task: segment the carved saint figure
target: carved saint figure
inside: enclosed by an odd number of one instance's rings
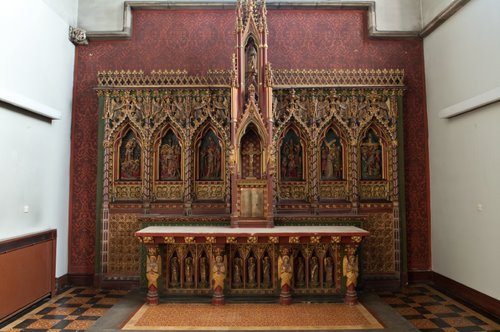
[[[310,278],[311,284],[313,287],[318,285],[318,272],[319,268],[318,259],[315,255],[311,259],[310,274]]]
[[[268,256],[264,256],[262,261],[263,277],[263,286],[265,287],[269,287],[271,278],[271,273],[270,269],[271,269],[270,257]]]
[[[297,270],[296,274],[297,278],[297,285],[299,286],[303,286],[304,284],[305,273],[304,266],[304,258],[301,256],[300,255],[297,259]]]
[[[170,281],[172,286],[175,287],[178,285],[179,279],[179,267],[178,258],[175,256],[171,258],[170,271]]]
[[[223,256],[218,254],[215,258],[215,262],[213,263],[212,274],[212,281],[213,289],[215,290],[219,287],[221,291],[224,287],[224,282],[226,275],[226,267]]]
[[[241,275],[242,261],[240,257],[235,257],[233,261],[234,261],[233,270],[233,282],[234,286],[239,287],[240,284],[241,286]]]
[[[254,73],[257,69],[257,52],[254,45],[252,45],[254,44],[250,45],[248,49],[247,62],[248,72]]]
[[[254,284],[255,286],[256,268],[256,261],[254,257],[252,256],[248,258],[248,283],[251,288]]]
[[[293,270],[292,262],[289,255],[283,255],[279,257],[278,261],[278,265],[279,277],[281,281],[281,286],[282,288],[287,286],[291,288],[291,285]]]
[[[357,256],[353,254],[349,254],[343,257],[343,274],[346,278],[346,288],[350,289],[354,289],[357,284],[357,280],[359,273]]]
[[[331,287],[333,283],[333,266],[332,257],[325,257],[324,260],[325,278],[325,282],[327,287]]]
[[[192,285],[193,281],[193,258],[191,257],[187,257],[185,260],[185,282],[187,286]]]
[[[287,180],[301,180],[302,176],[302,148],[298,139],[293,131],[289,131],[289,135],[285,139],[281,149],[281,173],[282,179]]]
[[[202,146],[200,159],[201,173],[201,179],[220,179],[220,148],[212,136],[209,136],[206,145]]]
[[[140,149],[137,144],[136,139],[129,133],[127,135],[128,139],[125,144],[121,149],[121,160],[120,164],[121,168],[121,179],[126,180],[136,180],[140,179]]]
[[[147,255],[146,270],[146,277],[148,281],[148,288],[152,287],[157,288],[157,280],[159,276],[161,264],[161,260],[160,256],[155,254],[155,251],[152,251],[150,256],[150,254]]]
[[[171,179],[180,179],[180,149],[179,145],[175,144],[171,138],[169,138],[166,144],[162,145],[160,149],[160,179],[164,180]]]
[[[370,130],[361,145],[361,175],[362,179],[368,180],[375,179],[382,179],[382,148],[378,138],[374,132]]]
[[[200,258],[200,284],[202,287],[206,287],[207,283],[207,258],[204,256]]]

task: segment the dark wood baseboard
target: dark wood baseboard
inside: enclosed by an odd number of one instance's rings
[[[428,271],[423,270],[425,271],[409,271],[408,274],[408,283],[432,283],[433,279],[433,271],[427,270]]]
[[[55,288],[56,294],[60,294],[61,293],[69,287],[70,287],[68,275],[66,274],[57,278],[56,279],[55,284]]]
[[[433,272],[433,282],[436,289],[449,296],[463,302],[467,305],[478,309],[498,320],[500,320],[500,301],[476,290],[435,272]]]
[[[72,286],[76,286],[91,287],[94,285],[94,274],[68,274],[68,284]]]

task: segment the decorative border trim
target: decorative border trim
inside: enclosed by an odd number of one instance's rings
[[[196,1],[161,1],[157,2],[145,1],[124,1],[123,24],[123,29],[120,31],[86,31],[87,40],[122,39],[130,39],[132,32],[132,9],[147,9],[151,10],[164,9],[174,10],[197,9],[236,9],[236,3],[220,1],[216,2]],[[418,37],[421,31],[405,31],[377,30],[376,23],[375,1],[341,1],[334,3],[302,2],[270,1],[265,4],[268,9],[288,9],[292,8],[311,9],[366,9],[368,13],[368,33],[370,37],[387,38],[391,37],[398,38]]]

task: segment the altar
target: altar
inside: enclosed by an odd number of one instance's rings
[[[236,228],[216,226],[151,226],[140,230],[134,234],[146,248],[147,303],[152,304],[159,304],[159,288],[167,294],[212,294],[212,304],[223,305],[225,293],[236,294],[277,294],[280,304],[292,304],[292,293],[313,294],[345,294],[345,302],[349,304],[357,304],[356,285],[359,271],[357,250],[363,238],[370,233],[355,226],[279,226],[272,228]]]
[[[356,283],[361,269],[363,280],[399,286],[401,278],[400,165],[399,146],[404,72],[397,69],[322,69],[312,70],[273,68],[269,60],[267,7],[265,1],[239,0],[236,4],[235,49],[227,57],[229,69],[193,74],[175,67],[148,73],[141,71],[107,70],[98,73],[96,90],[99,98],[99,122],[98,207],[98,282],[100,287],[148,287],[148,303],[157,303],[160,295],[180,294],[213,296],[213,304],[224,304],[224,296],[277,296],[283,304],[291,303],[292,295],[327,295],[344,296],[347,303],[356,303]],[[137,244],[137,236],[146,249],[146,256]]]

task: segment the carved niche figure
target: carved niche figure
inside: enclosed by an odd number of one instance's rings
[[[247,132],[243,137],[241,141],[241,150],[242,168],[241,170],[242,174],[242,178],[261,178],[261,146],[259,136],[255,132],[252,124],[252,129],[247,131]]]
[[[235,257],[233,261],[233,286],[236,287],[240,287],[241,285],[241,277],[242,261],[240,257]]]
[[[285,136],[282,143],[280,151],[281,169],[281,179],[287,181],[293,181],[302,180],[303,163],[302,156],[302,148],[299,137],[297,135],[294,130],[290,129]]]
[[[278,265],[279,277],[281,281],[281,286],[282,290],[284,288],[291,287],[292,278],[293,274],[293,267],[291,259],[289,255],[288,254],[284,254],[279,257],[278,261]]]
[[[248,271],[247,269],[248,275],[248,285],[249,287],[253,287],[255,286],[256,278],[256,259],[252,256],[248,258]]]
[[[159,276],[161,265],[161,258],[158,254],[156,249],[151,248],[148,252],[146,266],[146,277],[148,281],[148,287],[149,289],[154,288],[152,289],[157,289],[157,280]]]
[[[120,180],[140,180],[141,176],[141,167],[140,162],[141,150],[139,144],[138,144],[134,135],[130,129],[123,139],[120,149]]]
[[[193,284],[193,258],[191,257],[186,257],[185,262],[185,266],[184,270],[185,274],[185,284],[188,288],[189,287]]]
[[[296,282],[298,287],[303,287],[304,285],[305,272],[304,265],[304,259],[302,256],[298,256],[297,259],[297,263]]]
[[[364,180],[375,180],[382,179],[382,147],[380,143],[380,139],[374,131],[371,128],[367,133],[365,137],[362,141],[360,150],[361,154],[361,178]]]
[[[314,255],[311,259],[310,272],[310,278],[311,286],[313,287],[317,287],[318,285],[318,277],[319,265],[318,258],[315,256]]]
[[[178,258],[175,256],[171,258],[170,269],[170,285],[173,287],[177,287],[179,283],[179,267]]]
[[[321,148],[321,180],[337,180],[342,179],[342,147],[340,143],[340,138],[331,130],[329,130],[322,143]]]
[[[257,51],[254,44],[253,39],[250,39],[246,49],[246,78],[245,82],[247,89],[250,85],[257,86]],[[248,90],[247,92],[248,95]]]
[[[263,287],[267,288],[268,287],[270,286],[271,280],[271,266],[270,257],[268,256],[264,256],[262,260],[263,278]]]
[[[332,257],[329,256],[324,258],[325,279],[326,288],[327,287],[331,287],[333,284],[333,262]]]
[[[173,132],[169,131],[162,139],[162,143],[160,147],[160,180],[180,180],[181,176],[180,172],[181,158],[181,149],[177,139]]]
[[[202,287],[206,287],[207,285],[207,258],[204,256],[203,255],[200,259],[200,286]]]
[[[217,136],[210,130],[201,141],[199,153],[199,169],[200,179],[205,180],[221,180],[221,150]]]

